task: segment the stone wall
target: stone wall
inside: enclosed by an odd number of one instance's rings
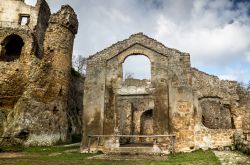
[[[41,145],[51,145],[63,142],[69,142],[74,134],[81,134],[81,127],[82,123],[80,117],[82,113],[81,101],[83,96],[83,90],[82,88],[84,81],[80,76],[75,75],[71,68],[71,63],[74,39],[78,26],[77,17],[73,10],[70,6],[62,6],[61,10],[51,16],[47,4],[44,0],[39,0],[36,6],[39,10],[40,17],[44,16],[44,18],[37,18],[38,24],[36,31],[42,36],[37,36],[35,31],[31,30],[27,26],[7,27],[0,27],[0,41],[2,42],[6,36],[13,34],[20,36],[24,42],[20,57],[13,61],[0,61],[1,72],[0,73],[0,110],[5,114],[0,116],[5,119],[1,125],[1,135],[3,138],[2,144]],[[44,54],[38,58],[36,55],[37,51],[37,46],[44,45]],[[12,1],[17,4],[24,3],[20,1]],[[42,33],[45,33],[44,41]],[[49,22],[46,22],[49,16]]]
[[[249,121],[250,115],[250,91],[248,91],[243,88],[239,86],[238,87],[238,92],[240,97],[239,102],[240,107],[243,114],[244,114],[243,117],[242,121],[243,129],[243,130],[250,131],[250,119]]]
[[[48,22],[50,17],[50,9],[46,1],[44,0],[37,0],[36,6],[32,6],[25,4],[25,2],[21,0],[6,0],[0,2],[0,27],[22,28],[24,28],[34,33],[35,45],[35,55],[39,57],[43,57],[43,44],[45,32],[48,26]],[[24,17],[28,20],[27,24],[21,24],[21,20],[23,16]],[[1,50],[1,45],[0,47],[0,52]],[[11,13],[10,11],[11,8]]]
[[[8,37],[14,34],[23,41],[19,57],[9,61],[0,58],[0,131],[4,144],[41,145],[50,145],[70,141],[71,137],[83,133],[81,149],[86,149],[88,135],[111,135],[115,134],[136,135],[148,134],[163,135],[176,134],[176,151],[188,151],[198,148],[215,148],[223,146],[232,145],[232,139],[233,133],[239,130],[250,131],[249,119],[250,115],[250,93],[239,87],[238,82],[221,80],[217,77],[207,74],[191,67],[189,54],[172,49],[141,33],[132,35],[127,39],[120,41],[88,58],[86,78],[82,78],[72,70],[72,54],[75,36],[78,29],[78,21],[74,10],[69,6],[64,6],[56,13],[51,15],[49,7],[45,0],[38,0],[36,6],[28,6],[21,0],[8,0],[0,2],[0,57],[5,54]],[[151,61],[151,80],[136,80],[132,79],[123,81],[122,64],[129,55],[144,55]],[[135,142],[144,142],[153,143],[152,139],[140,139],[120,138],[120,143]],[[160,138],[157,144],[159,147],[170,146],[169,139]],[[20,25],[20,16],[28,16],[30,21],[27,25]],[[106,147],[120,147],[110,143],[110,139],[103,143],[111,145]],[[10,6],[15,12],[9,12]],[[94,141],[92,146],[97,145]]]
[[[32,30],[36,27],[38,18],[38,11],[36,7],[25,4],[25,2],[21,0],[5,0],[0,2],[0,17],[1,27],[15,27],[19,26],[20,22],[20,17],[23,13],[23,15],[28,15],[29,17],[29,22],[28,27]]]
[[[172,132],[176,134],[176,151],[189,151],[195,146],[194,141],[194,127],[196,123],[197,113],[197,109],[195,108],[194,97],[192,93],[192,89],[189,87],[182,86],[184,87],[172,88],[171,87],[169,93],[171,93],[169,100],[170,104],[170,117],[169,119]]]
[[[30,62],[35,64],[35,57],[33,53],[32,55],[33,49],[32,44],[25,44],[22,49],[21,55],[20,55],[19,59],[16,60],[11,62],[0,61],[0,109],[3,114],[3,120],[0,120],[4,123],[6,122],[8,115],[12,112],[15,107],[16,104],[21,97],[25,91],[28,85],[29,78],[29,74],[31,67],[26,64]],[[31,32],[25,29],[20,29],[4,28],[0,27],[0,41],[2,41],[8,36],[14,33],[18,35],[22,38],[25,43],[32,43],[35,41]],[[2,131],[0,132],[2,136],[2,134],[4,130],[5,129],[1,128]]]
[[[152,119],[152,121],[147,121],[147,123],[145,123],[148,116],[143,116],[149,111],[153,112],[151,117],[153,116],[154,102],[152,97],[147,95],[141,96],[136,95],[132,96],[121,96],[117,97],[117,119],[116,119],[119,131],[120,134],[125,135],[138,135],[142,134],[143,130],[146,129],[146,124],[148,129],[153,129],[153,124],[153,118],[150,119]],[[138,139],[123,138],[120,142],[123,143],[129,143],[131,139],[134,142],[141,141]],[[109,129],[104,126],[104,130]],[[149,133],[152,135],[153,133],[154,132]],[[150,139],[152,143],[152,141],[154,139]],[[107,115],[109,114],[104,114]]]
[[[206,97],[217,97],[222,98],[223,103],[227,103],[229,104],[237,102],[238,99],[239,101],[239,95],[238,97],[237,89],[238,85],[236,81],[221,80],[216,76],[210,75],[200,71],[195,68],[192,68],[192,83],[193,88],[197,91],[197,95],[199,98]]]
[[[234,138],[233,140],[234,132],[237,130],[231,129],[210,129],[200,126],[202,127],[196,130],[195,131],[195,148],[198,149],[198,148],[207,149],[211,148],[212,149],[216,148],[219,149],[224,147],[222,146],[232,146],[234,143]]]
[[[246,132],[248,133],[244,135],[246,136],[244,136],[243,132],[238,132],[236,133],[235,133],[234,137],[236,149],[248,155],[250,155],[250,139],[247,138],[248,135],[249,137],[250,132]]]
[[[146,36],[141,33],[138,33],[125,40],[121,41],[102,51],[97,53],[89,58],[88,61],[85,85],[84,110],[83,120],[86,124],[84,129],[83,144],[87,145],[87,134],[113,134],[117,126],[118,121],[115,120],[115,115],[119,110],[117,102],[120,95],[148,95],[153,98],[154,105],[153,114],[153,122],[154,134],[165,134],[170,132],[169,121],[169,111],[168,113],[169,99],[169,81],[173,79],[173,86],[177,87],[183,85],[191,86],[190,63],[189,55],[178,51],[174,49],[170,49],[153,39]],[[131,55],[138,55],[136,54],[144,55],[149,58],[151,65],[151,80],[147,85],[139,87],[137,83],[129,86],[124,85],[122,78],[122,64],[126,58]]]
[[[38,57],[42,58],[43,54],[43,45],[46,29],[47,31],[48,23],[51,14],[50,9],[46,1],[44,0],[38,0],[35,7],[38,12],[37,20],[37,24],[34,30],[35,30],[35,34],[37,39],[38,48],[37,48],[36,52],[35,52]]]
[[[140,135],[144,131],[133,131],[141,127],[141,121],[147,121],[144,127],[151,131],[150,123],[154,125],[150,134],[161,135],[176,134],[176,151],[188,151],[199,148],[215,148],[233,144],[232,136],[235,131],[242,129],[244,124],[249,125],[244,117],[249,112],[248,98],[239,95],[238,86],[238,82],[221,80],[215,76],[209,75],[196,69],[191,67],[189,54],[180,52],[177,50],[168,48],[153,39],[146,36],[140,33],[129,36],[129,38],[118,42],[88,58],[87,71],[85,84],[84,109],[83,120],[85,123],[83,131],[82,151],[86,148],[88,135],[132,134]],[[131,80],[123,81],[122,76],[122,64],[126,58],[131,55],[144,55],[149,58],[151,65],[151,79],[147,81]],[[135,113],[146,111],[148,103],[152,103],[152,120],[141,118],[137,116],[143,116],[143,113],[137,114]],[[160,138],[158,146],[162,147],[170,142]],[[120,141],[127,141],[131,142],[131,139],[124,139]],[[117,145],[111,145],[107,148],[117,147]],[[135,118],[139,119],[134,121],[130,118]],[[140,106],[143,110],[139,111]],[[91,145],[95,145],[94,141]]]
[[[221,103],[221,99],[220,98],[208,97],[206,98],[201,98],[199,101],[202,111],[202,122],[204,125],[205,126],[212,129],[227,129],[234,128],[234,122],[232,121],[232,117],[231,112],[230,105],[226,105]]]

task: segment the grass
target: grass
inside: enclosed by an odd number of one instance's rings
[[[220,162],[219,160],[214,154],[211,150],[205,151],[202,150],[198,150],[190,153],[177,153],[176,156],[172,157],[169,158],[167,162],[171,164],[187,164],[191,163],[196,164],[220,164]]]
[[[108,165],[112,164],[117,165],[133,165],[142,164],[140,165],[148,164],[153,165],[157,164],[162,165],[160,164],[179,165],[194,165],[192,164],[199,165],[215,165],[220,164],[218,159],[211,150],[206,151],[200,150],[190,153],[178,153],[174,156],[170,156],[167,160],[126,160],[119,161],[109,160],[96,160],[86,159],[97,154],[82,154],[78,152],[79,146],[71,146],[67,147],[59,146],[55,146],[53,147],[36,147],[22,148],[22,151],[17,152],[25,155],[21,157],[5,158],[0,158],[0,165],[4,164],[23,165],[34,165],[32,164],[40,165],[45,164],[47,165],[52,164],[54,165],[61,164],[98,165]],[[6,151],[10,152],[10,148]]]

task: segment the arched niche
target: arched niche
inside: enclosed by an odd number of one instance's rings
[[[0,61],[4,61],[9,62],[13,61],[17,59],[19,59],[20,55],[21,55],[23,46],[24,46],[24,42],[22,38],[19,35],[13,34],[6,37],[1,44],[1,48]]]

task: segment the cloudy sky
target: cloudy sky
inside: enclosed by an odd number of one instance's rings
[[[223,79],[228,79],[246,82],[250,80],[250,0],[47,0],[53,13],[58,10],[62,4],[70,4],[75,10],[78,16],[80,24],[78,33],[75,40],[74,53],[76,55],[80,54],[87,57],[103,49],[120,40],[128,38],[131,34],[141,32],[161,42],[168,47],[177,49],[181,51],[190,53],[192,66],[208,73],[216,75]],[[34,0],[26,0],[27,3],[34,4]]]

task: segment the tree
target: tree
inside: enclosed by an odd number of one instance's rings
[[[250,79],[247,85],[247,90],[250,91]]]
[[[82,56],[83,55],[73,55],[73,59],[72,64],[73,62],[73,68],[82,75],[85,75],[86,73],[87,58]]]
[[[124,79],[126,80],[127,79],[133,79],[134,78],[134,74],[130,72],[126,72],[125,75]]]

